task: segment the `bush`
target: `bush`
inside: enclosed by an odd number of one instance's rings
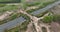
[[[53,20],[53,16],[46,16],[43,18],[43,22],[46,23],[51,23]]]

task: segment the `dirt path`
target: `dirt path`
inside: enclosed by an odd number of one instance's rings
[[[49,15],[48,14],[48,13],[44,15],[44,16],[40,18],[38,18],[29,14],[26,12],[22,10],[18,11],[24,14],[25,14],[30,17],[31,20],[32,18],[32,21],[34,24],[37,32],[42,32],[41,28],[38,24],[38,20],[45,18],[43,17]],[[41,23],[41,25],[42,25],[42,24]],[[46,27],[47,27],[47,26],[46,25]]]
[[[7,18],[7,17],[13,13],[13,11],[9,11],[11,12],[7,11],[2,15],[0,15],[0,20],[3,20]]]

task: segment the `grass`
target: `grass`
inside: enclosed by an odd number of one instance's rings
[[[51,12],[47,12],[50,13],[42,19],[44,23],[51,23],[53,21],[54,17],[52,13]]]
[[[15,11],[19,9],[20,5],[12,5],[0,4],[0,8],[1,6],[0,11],[1,16],[4,12],[9,11]],[[0,25],[9,21],[13,20],[18,17],[20,17],[20,14],[18,13],[14,13],[11,15],[6,19],[1,21],[0,19]]]
[[[27,28],[28,23],[29,25],[30,19],[27,15],[22,14],[20,15],[26,19],[26,21],[21,24],[19,24],[21,25],[14,28],[7,30],[8,31],[4,30],[7,32],[17,32],[15,31],[19,32],[17,31],[24,32],[25,32]],[[28,21],[28,19],[29,19],[29,20]]]
[[[33,9],[26,11],[26,12],[30,14],[31,13],[35,11],[37,9]]]
[[[48,23],[55,22],[59,22],[60,24],[60,15],[53,15],[55,14],[51,15],[49,13],[49,15],[44,17],[42,20],[44,23]]]
[[[42,20],[45,24],[46,23],[56,22],[60,23],[60,15],[57,15],[53,14],[54,13],[50,11],[46,11],[48,12],[41,13],[37,15],[34,15],[39,18],[40,17],[41,17],[47,13],[53,13],[52,14],[54,15],[50,15],[50,14],[49,15],[44,17]]]
[[[18,32],[19,28],[17,27],[14,28],[9,30],[5,29],[4,32]]]
[[[26,21],[24,22],[19,26],[13,28],[9,30],[5,30],[5,32],[20,32],[18,31],[22,32],[25,32],[27,28],[27,26],[29,23],[29,21]]]
[[[31,21],[30,20],[30,16],[29,18],[27,15],[21,13],[20,15],[27,20]]]
[[[6,4],[0,4],[0,7],[2,7],[6,6]]]
[[[0,20],[0,25],[4,23],[8,23],[7,22],[15,19],[21,16],[25,18],[25,19],[30,21],[30,18],[28,16],[21,13],[18,13],[14,12],[13,14],[8,17],[8,18],[1,21]]]
[[[0,13],[2,13],[6,11],[17,10],[19,6],[20,5],[7,5],[5,6],[0,8]]]
[[[54,15],[54,17],[53,21],[58,22],[60,23],[60,15]]]
[[[36,9],[32,9],[25,12],[30,13],[34,12],[34,10],[36,11],[37,9],[41,9],[47,6],[47,5],[52,3],[56,1],[57,0],[46,0],[48,1],[44,0],[40,0],[39,4],[38,2],[33,4],[28,4],[30,5],[26,4],[24,5],[31,6],[36,6],[36,4],[39,8]],[[38,4],[37,5],[37,3],[38,3]]]
[[[50,11],[46,11],[44,12],[33,16],[39,17],[38,18],[43,16]]]
[[[51,23],[53,20],[53,16],[46,16],[43,18],[43,22],[46,23]]]
[[[30,21],[26,21],[21,24],[20,31],[26,31],[27,29],[27,25],[28,25]]]
[[[19,17],[20,17],[20,13],[13,13],[13,14],[8,17],[8,18],[1,21],[0,20],[0,25],[8,22],[9,21],[13,20]]]
[[[51,23],[52,22],[54,18],[53,13],[49,11],[46,11],[37,15],[34,15],[39,18],[41,17],[45,17],[43,19],[39,20],[39,22],[42,21],[44,23]],[[47,16],[43,16],[46,14],[48,13],[48,15]]]

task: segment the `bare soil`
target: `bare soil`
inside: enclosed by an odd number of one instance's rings
[[[60,24],[57,22],[52,22],[51,25],[51,32],[60,32]]]
[[[54,7],[50,10],[55,14],[58,14],[59,16],[60,12],[60,5],[58,5]]]

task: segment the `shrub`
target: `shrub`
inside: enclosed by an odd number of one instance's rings
[[[43,18],[43,22],[46,23],[51,23],[53,20],[53,16],[46,16]]]

